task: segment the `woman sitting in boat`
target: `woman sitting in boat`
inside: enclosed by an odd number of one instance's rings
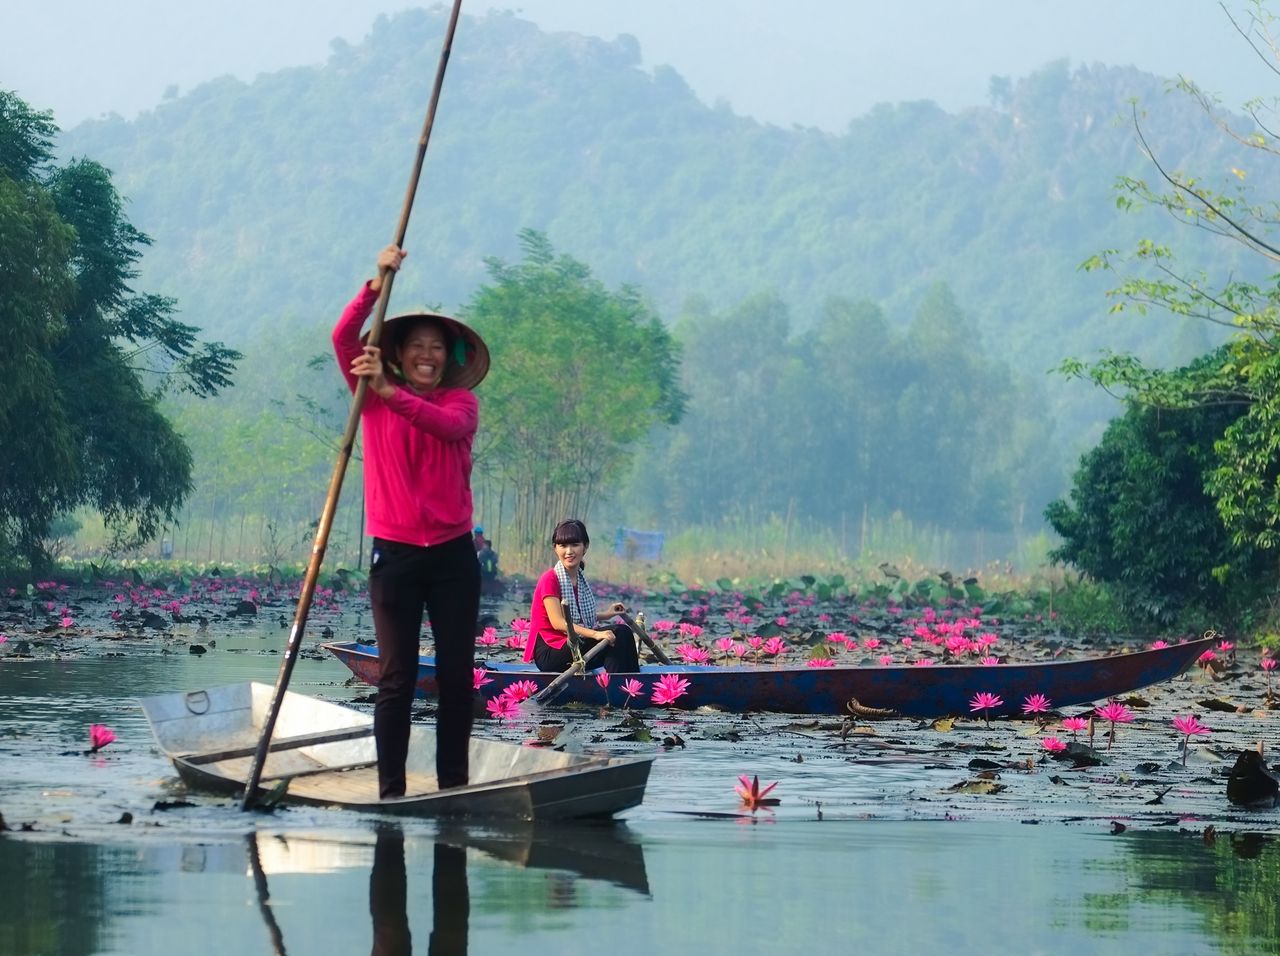
[[[625,624],[619,623],[603,627],[598,625],[626,611],[623,602],[614,602],[601,609],[583,572],[585,555],[590,542],[585,524],[577,519],[568,519],[559,523],[553,531],[552,540],[557,562],[538,579],[532,601],[529,636],[524,655],[525,662],[534,661],[541,672],[562,672],[570,666],[573,657],[568,642],[568,628],[561,604],[562,600],[568,604],[576,633],[582,640],[582,650],[584,654],[600,640],[611,646],[601,654],[605,670],[617,673],[635,673],[639,671],[639,660],[635,636]]]

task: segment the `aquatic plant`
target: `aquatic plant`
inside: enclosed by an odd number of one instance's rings
[[[639,680],[634,678],[630,678],[622,683],[621,688],[627,698],[624,704],[624,709],[629,705],[632,699],[641,694],[643,690],[643,686]]]
[[[1264,656],[1261,660],[1260,665],[1266,674],[1267,682],[1267,691],[1269,697],[1272,692],[1272,671],[1276,669],[1277,663],[1276,659],[1269,656]]]
[[[91,724],[90,729],[90,752],[95,753],[116,740],[116,734],[106,726],[98,724]]]
[[[777,782],[772,783],[762,789],[757,775],[749,779],[746,775],[739,775],[739,783],[734,788],[740,798],[743,806],[753,812],[763,808],[779,805],[780,799],[767,796],[777,786]]]
[[[1041,745],[1043,749],[1052,753],[1060,752],[1067,749],[1067,744],[1059,738],[1052,736],[1042,738]]]
[[[500,721],[507,719],[513,719],[520,715],[520,703],[505,692],[492,698],[486,702],[486,708],[491,718]]]
[[[496,632],[496,628],[492,627],[485,627],[481,635],[476,638],[476,643],[483,646],[493,646],[498,644],[499,640]]]
[[[538,686],[536,682],[532,680],[522,680],[511,683],[505,690],[504,694],[519,702],[528,699],[538,692]]]
[[[479,691],[485,685],[492,683],[492,678],[487,678],[485,667],[475,667],[473,670],[473,689]]]
[[[1210,728],[1203,724],[1193,715],[1173,717],[1172,723],[1175,729],[1183,734],[1182,751],[1183,749],[1182,764],[1185,768],[1190,737],[1210,733]]]
[[[987,726],[989,726],[989,711],[994,708],[1002,707],[1004,703],[1001,697],[993,693],[985,692],[978,692],[970,701],[971,712],[982,711]]]
[[[1117,701],[1110,701],[1105,705],[1096,709],[1095,713],[1098,718],[1110,722],[1110,728],[1107,749],[1110,750],[1115,738],[1117,723],[1128,723],[1134,721],[1134,715],[1126,706]]]
[[[686,679],[681,678],[674,674],[665,674],[655,682],[651,696],[652,703],[659,705],[669,705],[673,703],[686,693],[690,682]]]
[[[1074,742],[1077,733],[1088,729],[1089,722],[1086,718],[1078,717],[1069,717],[1063,719],[1061,723],[1063,728],[1072,733],[1072,739]]]
[[[1046,713],[1052,708],[1051,701],[1046,695],[1040,693],[1036,693],[1026,696],[1022,705],[1022,710],[1024,714]]]
[[[834,660],[828,657],[813,657],[807,661],[806,666],[813,668],[826,668],[835,666]]]

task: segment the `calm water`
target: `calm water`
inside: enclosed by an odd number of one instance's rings
[[[1279,953],[1280,848],[1273,843],[1221,835],[1214,844],[1170,832],[1111,834],[1050,824],[946,822],[927,799],[956,775],[921,763],[856,764],[786,733],[745,745],[713,740],[715,725],[702,724],[697,741],[658,757],[646,803],[618,826],[524,830],[456,828],[310,809],[243,815],[232,802],[187,794],[155,749],[137,697],[246,679],[274,680],[279,659],[248,637],[201,658],[184,655],[34,662],[0,659],[0,811],[10,825],[34,828],[0,836],[0,954],[495,953],[517,945],[522,953],[1154,953]],[[742,771],[781,780],[782,807],[756,822],[712,816],[734,810],[732,784]],[[336,662],[303,660],[295,671],[292,688],[345,701],[366,694]],[[97,756],[84,755],[91,721],[113,726],[120,739]],[[637,747],[594,732],[602,722],[588,720],[577,736],[582,746]],[[509,726],[502,732],[516,740],[528,730]],[[668,730],[691,736],[681,723]]]

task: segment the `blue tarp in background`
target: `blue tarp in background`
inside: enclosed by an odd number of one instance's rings
[[[642,531],[625,528],[618,528],[615,537],[614,551],[616,555],[631,560],[660,561],[664,539],[664,533],[660,531]]]

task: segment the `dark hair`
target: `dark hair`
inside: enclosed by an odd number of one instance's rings
[[[448,326],[430,314],[407,317],[395,322],[388,330],[387,340],[384,347],[389,351],[393,349],[398,350],[412,333],[419,328],[432,328],[439,332],[444,342],[447,356],[452,358],[455,350],[456,337]]]
[[[552,537],[552,545],[566,545],[580,542],[586,545],[590,545],[590,539],[585,525],[581,520],[574,518],[562,520],[555,528]]]

